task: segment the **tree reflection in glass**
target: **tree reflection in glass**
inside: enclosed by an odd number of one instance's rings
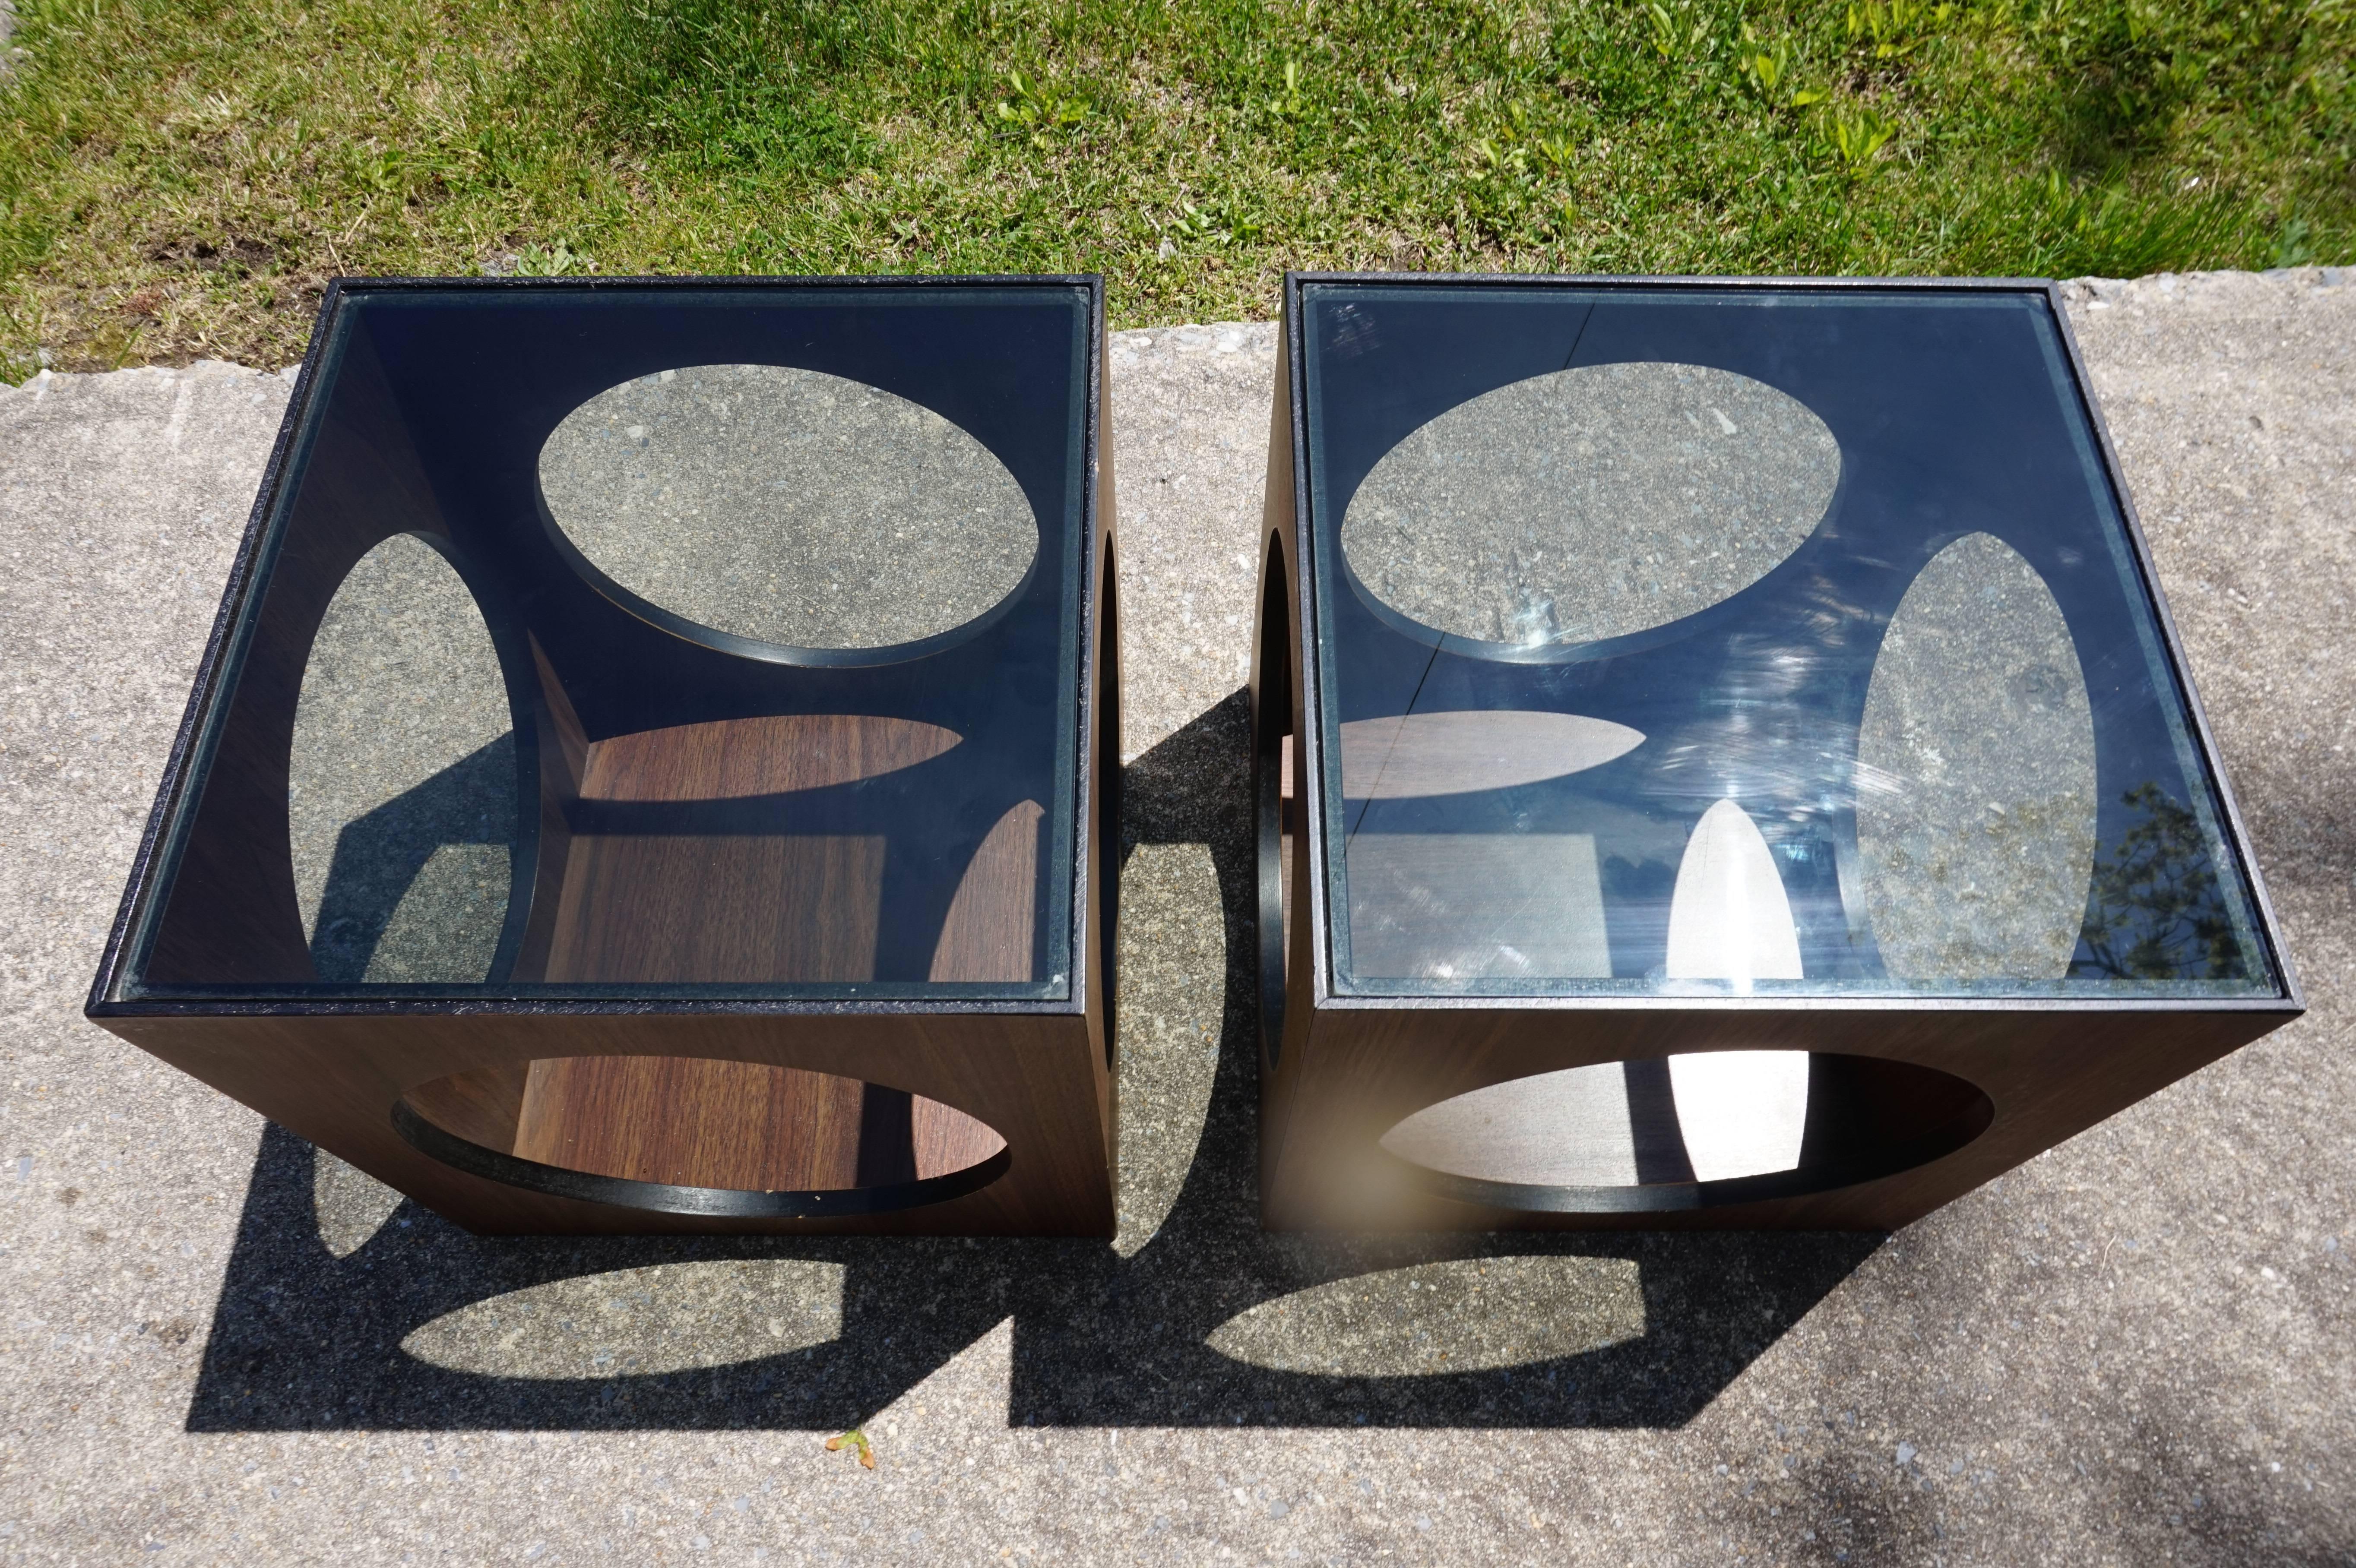
[[[2156,782],[2147,781],[2126,793],[2123,803],[2140,816],[2096,862],[2088,914],[2072,975],[2120,979],[2240,978],[2245,973],[2240,957],[2241,942],[2209,853],[2208,838],[2194,813],[2168,795]]]

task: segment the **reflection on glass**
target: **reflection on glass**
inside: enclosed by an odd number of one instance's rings
[[[1612,972],[1594,843],[1590,835],[1420,834],[1388,831],[1389,812],[1370,807],[1354,812],[1348,846],[1355,966],[1358,972],[1449,980],[1483,976],[1604,976]],[[1341,727],[1344,791],[1350,800],[1388,804],[1509,789],[1600,767],[1642,744],[1644,736],[1623,725],[1576,715],[1511,709],[1429,712],[1352,721]]]
[[[1351,721],[1341,728],[1344,793],[1351,799],[1391,799],[1482,792],[1526,784],[1602,765],[1641,744],[1644,737],[1626,726],[1570,714],[1507,710],[1420,713]]]
[[[585,746],[566,861],[545,962],[545,978],[561,981],[851,982],[875,978],[888,845],[884,835],[798,831],[788,797],[884,779],[948,752],[961,738],[938,726],[886,718],[832,714],[777,716],[711,722],[620,735]],[[959,887],[942,941],[957,955],[947,974],[937,957],[932,979],[1022,980],[1029,977],[1037,806],[1026,801],[1008,813],[1023,842],[1011,847],[1002,830],[985,839]]]
[[[294,720],[287,796],[294,879],[305,933],[320,978],[376,983],[481,982],[491,970],[509,899],[517,771],[507,698],[492,642],[465,583],[437,550],[412,536],[396,535],[369,551],[338,587],[312,644]]]
[[[2224,893],[2205,850],[2205,838],[2195,815],[2147,782],[2126,793],[2122,803],[2133,815],[2131,825],[2094,870],[2094,893],[2076,972],[2120,979],[2153,979],[2185,974],[2224,979],[2237,973],[2239,938]]]
[[[1607,976],[1612,969],[1594,845],[1589,835],[1409,834],[1360,832],[1349,840],[1352,957],[1357,973],[1451,980],[1481,976]]]
[[[1340,534],[1352,571],[1376,598],[1411,621],[1462,639],[1525,647],[1614,637],[1683,618],[1750,585],[1788,556],[1814,529],[1836,489],[1841,453],[1828,429],[1802,403],[1749,377],[1697,365],[1638,363],[1577,368],[1520,380],[1458,405],[1408,435],[1381,458],[1351,499]]]
[[[1021,583],[1038,548],[1038,530],[1021,486],[1001,461],[967,432],[923,405],[870,385],[819,371],[765,365],[706,365],[663,370],[602,390],[565,416],[539,453],[540,489],[555,525],[591,564],[624,590],[692,624],[761,642],[809,649],[865,649],[915,642],[957,629],[998,604]]]
[[[1749,814],[1733,800],[1719,800],[1701,816],[1680,862],[1669,912],[1665,973],[1668,978],[1726,980],[1745,990],[1758,979],[1800,979],[1803,976],[1800,950],[1789,902],[1772,852]]]
[[[1367,282],[1302,284],[1302,336],[1324,844],[1335,986],[1359,995],[1914,993],[1942,995],[2279,994],[2157,614],[2047,298],[2040,291]],[[1676,1091],[1688,1101],[1795,1094],[1793,1064],[1718,1097],[1702,1061],[1677,1070]]]
[[[1623,1258],[1504,1256],[1431,1263],[1337,1279],[1260,1303],[1220,1324],[1206,1342],[1232,1360],[1276,1371],[1317,1375],[1365,1378],[1431,1375],[1489,1371],[1586,1353],[1644,1336],[1646,1318],[1637,1262]]]
[[[2035,569],[2000,540],[1980,532],[1946,546],[1915,578],[1888,624],[1868,690],[1858,747],[1857,829],[1867,911],[1885,970],[1894,977],[1917,980],[1996,976],[2051,980],[2067,974],[2084,919],[2097,834],[2095,731],[2081,666],[2062,611]]]

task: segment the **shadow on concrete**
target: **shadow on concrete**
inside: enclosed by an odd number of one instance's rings
[[[1772,1233],[1421,1236],[1340,1240],[1264,1234],[1257,1221],[1252,873],[1244,708],[1239,694],[1132,763],[1125,784],[1123,854],[1139,843],[1209,844],[1226,908],[1226,972],[1217,1066],[1198,1146],[1176,1201],[1151,1242],[1126,1259],[1106,1242],[878,1238],[478,1239],[408,1202],[346,1257],[320,1239],[312,1147],[275,1125],[266,1127],[187,1422],[190,1431],[408,1428],[840,1430],[862,1423],[1009,1317],[1013,1321],[1010,1423],[1014,1425],[1591,1427],[1675,1426],[1688,1421],[1880,1243],[1876,1235]],[[838,1265],[840,1331],[819,1343],[710,1368],[577,1376],[498,1376],[499,1332],[573,1330],[576,1325],[506,1312],[467,1371],[434,1364],[402,1348],[423,1326],[509,1293],[655,1264],[788,1263]],[[1469,1324],[1460,1288],[1485,1266],[1595,1291],[1516,1342],[1515,1322]],[[600,1285],[585,1285],[538,1310],[553,1317],[597,1313]],[[691,1310],[667,1330],[674,1360],[692,1359],[698,1327]],[[1259,1333],[1237,1335],[1232,1320],[1262,1307]],[[761,1308],[741,1292],[721,1309],[756,1317]],[[1450,1344],[1475,1371],[1440,1371]],[[1300,1303],[1290,1330],[1277,1307]],[[1342,1288],[1358,1302],[1335,1315]]]

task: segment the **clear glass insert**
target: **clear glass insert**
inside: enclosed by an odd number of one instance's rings
[[[2155,613],[2044,293],[2029,291],[1308,283],[1302,296],[1333,956],[1338,987],[1361,994],[1900,994],[1934,996],[2275,996],[2281,988]]]
[[[123,997],[548,996],[1056,998],[1068,995],[1089,305],[1084,288],[1039,285],[357,288],[323,329],[323,347],[225,666],[120,991]]]

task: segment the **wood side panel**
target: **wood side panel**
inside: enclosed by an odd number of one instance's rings
[[[1106,1125],[1101,1044],[1081,1015],[939,1015],[509,1014],[453,1013],[393,1017],[101,1017],[102,1025],[478,1233],[880,1233],[1109,1236],[1114,1225],[1110,1130]],[[1006,1174],[967,1197],[894,1213],[849,1219],[750,1220],[656,1213],[526,1191],[455,1170],[402,1142],[389,1119],[392,1104],[421,1083],[467,1071],[524,1071],[533,1060],[585,1055],[645,1056],[669,1053],[793,1067],[889,1084],[962,1110],[1003,1135],[1013,1156]]]
[[[544,948],[534,972],[551,981],[853,982],[873,977],[886,848],[882,836],[596,834],[571,833]],[[580,747],[578,797],[584,802],[669,805],[760,797],[849,784],[924,763],[959,743],[952,731],[910,720],[844,715],[796,715],[708,722],[616,736]],[[976,854],[935,962],[935,979],[1029,979],[1039,807],[1029,803],[1010,812]],[[571,731],[559,720],[559,749],[572,752]]]
[[[962,1170],[991,1157],[1007,1146],[1005,1139],[985,1124],[937,1102],[920,1096],[913,1098],[911,1122],[915,1175],[922,1179]]]
[[[551,759],[556,777],[556,794],[565,801],[577,800],[582,795],[588,764],[590,744],[573,702],[536,635],[527,633],[546,713],[549,738],[556,748]]]
[[[573,837],[552,938],[545,976],[552,982],[857,982],[873,976],[886,848],[883,837],[582,836]]]
[[[417,1086],[405,1097],[412,1107],[445,1130],[501,1153],[570,1169],[636,1180],[754,1191],[824,1190],[899,1183],[963,1170],[997,1154],[1006,1141],[985,1124],[930,1098],[831,1074],[753,1063],[675,1057],[618,1056],[541,1059],[521,1066],[460,1073]]]
[[[1264,1221],[1275,1228],[1474,1229],[1898,1228],[2275,1028],[2284,1017],[2264,1012],[1967,1011],[1933,1007],[1912,1010],[1811,1009],[1685,1011],[1581,1009],[1329,1008],[1319,1011],[1288,1083],[1294,1109],[1263,1196]],[[1415,1189],[1374,1142],[1408,1113],[1470,1090],[1565,1067],[1711,1050],[1801,1050],[1909,1062],[1940,1070],[1976,1086],[1994,1104],[1994,1120],[1977,1138],[1946,1157],[1871,1181],[1776,1200],[1689,1211],[1602,1214],[1554,1214],[1484,1209],[1431,1197]]]
[[[576,712],[537,635],[527,634],[537,683],[535,741],[537,760],[539,832],[530,907],[512,973],[519,981],[545,981],[572,846],[571,816],[586,766],[588,744]]]
[[[863,1084],[854,1079],[758,1064],[674,1057],[631,1056],[544,1059],[531,1063],[514,1154],[546,1165],[642,1181],[752,1190],[829,1190],[857,1185]]]
[[[517,1142],[526,1098],[528,1068],[519,1064],[454,1074],[419,1086],[407,1096],[410,1105],[424,1117],[458,1136],[499,1152],[510,1152]]]
[[[931,962],[929,979],[939,982],[1029,981],[1033,976],[1039,829],[1044,810],[1035,802],[1025,799],[1008,810],[992,827],[976,851],[954,895]]]

